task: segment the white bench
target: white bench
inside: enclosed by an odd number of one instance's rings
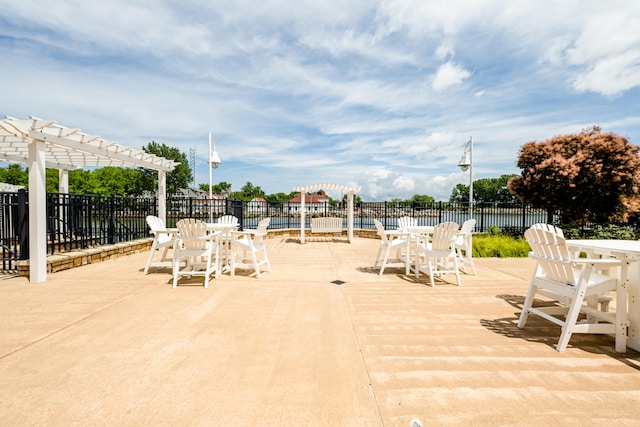
[[[338,217],[321,217],[319,218],[311,218],[311,233],[342,233],[342,218]]]

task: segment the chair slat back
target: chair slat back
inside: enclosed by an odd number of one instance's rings
[[[436,225],[433,232],[432,236],[430,240],[431,244],[431,251],[446,251],[450,249],[457,235],[459,227],[457,223],[453,222],[444,222]]]
[[[209,233],[208,232],[205,223],[199,220],[191,218],[187,219],[183,219],[177,222],[178,234],[184,248],[188,250],[196,250],[205,249],[210,242],[201,238]]]
[[[149,225],[151,231],[155,231],[164,229],[166,228],[164,223],[162,219],[156,216],[150,215],[146,217],[147,224]]]
[[[217,219],[217,223],[221,224],[238,225],[239,225],[239,219],[236,217],[232,215],[223,215]]]
[[[417,219],[412,217],[406,216],[404,216],[397,219],[397,228],[402,230],[406,230],[408,228],[417,226]]]
[[[257,231],[260,232],[266,231],[270,223],[270,218],[265,218],[259,222],[257,227]]]
[[[386,234],[383,226],[381,222],[375,219],[374,218],[374,223],[376,227],[377,233],[381,238],[383,243],[386,244],[388,243],[388,238]]]
[[[556,232],[544,227],[532,227],[525,231],[525,238],[531,248],[531,256],[539,261],[537,262],[547,278],[557,282],[568,284],[574,286],[576,283],[576,278],[574,272],[574,264],[564,237]]]
[[[560,236],[564,237],[562,229],[551,224],[543,223],[536,223],[531,226],[531,228],[537,228],[549,231],[554,233]]]
[[[465,220],[460,229],[460,234],[471,234],[475,228],[476,220],[472,218],[472,219]]]
[[[270,223],[270,218],[265,218],[259,222],[257,227],[256,229],[256,233],[254,237],[254,245],[261,245],[263,241],[264,236]]]
[[[156,239],[158,243],[163,244],[172,240],[173,240],[173,235],[166,233],[157,233],[158,230],[162,230],[166,228],[165,223],[162,219],[156,216],[150,215],[145,218],[149,226],[152,233],[156,235]]]

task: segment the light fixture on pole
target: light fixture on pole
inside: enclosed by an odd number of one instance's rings
[[[215,148],[215,142],[212,137],[211,132],[209,132],[209,166],[210,164],[209,173],[209,183],[210,213],[210,222],[213,222],[213,203],[212,180],[212,170],[218,167],[222,163],[218,154]]]
[[[473,218],[473,141],[471,136],[465,147],[464,153],[458,165],[462,171],[470,170],[469,195],[469,218]]]

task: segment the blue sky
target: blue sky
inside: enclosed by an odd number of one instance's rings
[[[294,187],[326,182],[362,186],[361,198],[373,201],[424,194],[446,201],[456,183],[468,183],[469,175],[457,167],[467,139],[474,137],[474,178],[491,178],[520,171],[515,166],[519,146],[596,125],[640,143],[640,2],[636,0],[481,0],[321,0],[147,1],[35,0],[0,0],[0,113],[18,118],[41,117],[139,149],[151,140],[179,148],[189,156],[190,149],[196,149],[196,183],[208,183],[208,132],[212,132],[223,164],[213,172],[213,182],[226,181],[237,191],[248,181],[269,193],[291,192]]]

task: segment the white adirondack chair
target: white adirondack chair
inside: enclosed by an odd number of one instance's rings
[[[410,263],[409,256],[410,252],[409,241],[409,234],[401,230],[394,230],[386,231],[380,221],[374,219],[374,223],[381,240],[380,245],[374,262],[373,269],[380,263],[380,268],[379,275],[383,274],[385,268],[390,267],[405,268],[405,274],[409,274]],[[392,252],[395,252],[395,257],[391,258]]]
[[[530,228],[546,230],[554,233],[562,237],[564,237],[563,230],[560,228],[551,224],[543,223],[535,223],[537,224],[533,224]]]
[[[615,347],[617,352],[626,352],[627,322],[626,316],[627,296],[626,290],[628,261],[610,258],[574,258],[569,251],[566,241],[560,233],[546,227],[531,227],[525,233],[525,237],[532,249],[529,256],[538,261],[535,269],[518,323],[518,328],[524,328],[530,313],[538,315],[562,328],[556,349],[560,352],[565,350],[573,333],[615,334]],[[612,313],[599,308],[600,294],[616,290],[616,312]],[[556,301],[556,306],[533,307],[537,295],[542,295]],[[620,268],[619,278],[597,273],[598,269],[615,268]],[[580,313],[587,314],[586,319],[578,321]]]
[[[466,271],[465,267],[467,266],[471,267],[473,275],[477,274],[472,252],[472,234],[476,223],[476,219],[468,219],[463,224],[457,235],[454,245],[460,268]]]
[[[193,219],[184,219],[177,222],[178,234],[175,240],[173,254],[173,287],[176,287],[180,276],[187,276],[200,275],[204,276],[204,287],[207,288],[210,276],[215,273],[217,279],[221,271],[220,267],[219,252],[220,254],[219,232],[212,233],[208,231],[205,223],[199,220]],[[180,266],[184,261],[184,267]]]
[[[458,264],[454,244],[459,227],[457,223],[453,222],[445,222],[436,225],[431,235],[427,234],[416,234],[415,272],[416,278],[419,278],[420,271],[430,276],[430,285],[435,287],[434,277],[444,274],[455,274],[457,286],[461,286]]]
[[[146,217],[146,221],[150,228],[150,233],[154,235],[154,240],[153,240],[148,260],[144,269],[144,275],[148,274],[149,268],[152,266],[165,267],[172,267],[172,262],[171,257],[168,256],[168,251],[173,245],[173,234],[171,233],[161,232],[166,229],[164,221],[156,216],[150,215]],[[155,251],[162,249],[163,251],[160,261],[153,262]]]
[[[267,234],[267,229],[270,223],[270,218],[265,218],[259,222],[256,230],[232,231],[230,249],[231,275],[234,276],[236,268],[250,268],[254,270],[257,278],[260,278],[260,266],[266,265],[266,270],[270,272],[271,270],[264,238]]]
[[[405,230],[405,232],[408,228],[417,226],[417,219],[412,217],[406,216],[402,216],[404,217],[399,217],[397,220],[397,228],[400,230]]]
[[[220,217],[215,221],[219,224],[223,224],[234,225],[236,226],[239,225],[239,219],[236,217],[232,215],[224,215]]]

